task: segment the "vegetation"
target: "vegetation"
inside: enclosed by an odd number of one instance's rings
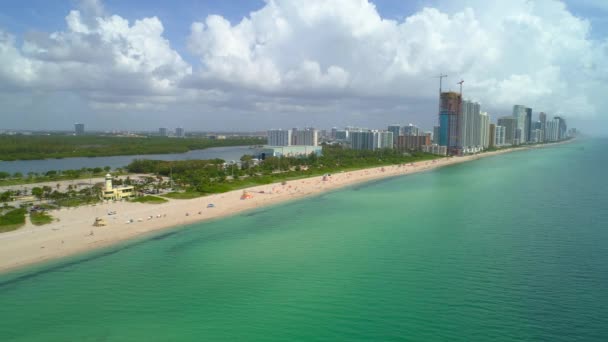
[[[241,166],[226,164],[221,159],[207,160],[162,161],[156,160],[136,160],[127,166],[128,172],[150,173],[162,176],[171,176],[173,185],[183,191],[166,194],[165,197],[179,199],[187,199],[214,193],[219,193],[252,186],[325,174],[377,166],[401,164],[424,160],[436,159],[441,157],[419,152],[405,154],[394,150],[362,151],[347,149],[336,146],[325,146],[323,150],[323,156],[311,155],[305,158],[285,157],[270,157],[258,164],[254,164],[252,158],[248,156],[241,157]]]
[[[19,173],[5,177],[0,176],[0,186],[20,185],[47,182],[52,182],[64,180],[69,180],[86,179],[96,177],[102,177],[112,169],[108,166],[102,168],[98,167],[94,168],[85,168],[73,170],[52,170],[42,173],[30,172],[25,177]],[[122,173],[122,169],[118,169],[113,173],[117,175]]]
[[[0,155],[3,160],[23,160],[72,157],[91,157],[124,155],[147,154],[179,153],[191,150],[225,146],[256,145],[264,143],[265,139],[248,137],[240,138],[232,138],[221,140],[215,140],[204,138],[185,138],[97,136],[39,135],[0,135]]]
[[[51,223],[53,222],[53,217],[50,215],[44,212],[31,212],[30,215],[30,220],[34,225],[38,226]]]
[[[6,212],[0,215],[0,232],[6,232],[18,229],[25,224],[25,219],[26,209],[22,208],[17,209],[13,209]]]
[[[163,198],[155,196],[151,196],[147,195],[148,196],[143,196],[133,199],[133,202],[159,204],[167,202],[167,200]]]

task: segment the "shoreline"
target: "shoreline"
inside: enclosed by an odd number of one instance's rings
[[[186,200],[169,199],[168,203],[158,204],[151,204],[128,202],[108,203],[56,210],[49,212],[57,221],[43,226],[34,226],[27,218],[25,226],[17,230],[0,234],[0,274],[78,254],[89,252],[146,236],[159,231],[231,216],[259,208],[279,204],[370,181],[413,174],[511,152],[556,146],[574,141],[568,140],[560,142],[535,146],[511,148],[460,157],[452,157],[408,164],[383,166],[333,174],[324,181],[323,176],[317,176],[288,181],[283,185],[279,182]],[[107,225],[103,227],[92,227],[95,217],[105,218]],[[244,189],[254,196],[248,199],[241,199]],[[214,208],[206,208],[209,203],[214,204]],[[110,211],[116,211],[115,215],[106,215]]]

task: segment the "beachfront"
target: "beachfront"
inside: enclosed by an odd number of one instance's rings
[[[127,202],[107,203],[49,212],[57,221],[44,226],[35,226],[28,222],[25,227],[15,231],[0,234],[0,271],[5,271],[32,264],[88,251],[130,239],[143,236],[148,233],[164,229],[222,217],[261,207],[317,194],[350,185],[382,178],[405,175],[491,156],[526,148],[508,149],[480,154],[407,164],[386,166],[289,181],[285,184],[277,183],[252,187],[246,190],[252,197],[242,200],[243,189],[189,200],[171,200],[163,204],[150,204]],[[96,217],[103,217],[108,225],[94,228],[93,223]],[[213,204],[213,208],[207,208],[208,204]],[[109,216],[108,212],[117,212]]]

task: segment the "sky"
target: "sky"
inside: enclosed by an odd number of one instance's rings
[[[192,131],[244,131],[311,126],[322,128],[353,126],[384,129],[388,124],[415,124],[429,131],[437,124],[438,74],[447,74],[442,89],[458,91],[457,81],[464,80],[463,97],[480,103],[493,119],[511,114],[513,105],[520,104],[533,108],[535,118],[540,111],[566,117],[569,124],[591,134],[608,135],[608,83],[608,1],[598,0],[502,0],[428,0],[265,0],[204,1],[116,0],[3,0],[0,15],[0,129],[71,130],[75,122],[84,122],[88,130],[155,130],[159,127],[183,127]]]

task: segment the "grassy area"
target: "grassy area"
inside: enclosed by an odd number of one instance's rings
[[[161,197],[147,195],[147,196],[138,197],[132,200],[134,202],[144,203],[159,204],[168,202],[167,200]]]
[[[3,215],[0,216],[0,232],[6,232],[18,229],[25,224],[25,218],[26,210],[21,208],[20,209],[16,209],[9,211]]]
[[[190,199],[199,197],[207,195],[206,193],[202,193],[194,191],[188,191],[184,192],[171,192],[163,195],[161,196],[166,197],[172,199]]]
[[[112,156],[121,155],[179,153],[199,149],[204,149],[212,147],[256,145],[265,143],[265,139],[247,137],[239,138],[230,138],[222,140],[215,140],[204,138],[186,138],[150,137],[127,137],[90,135],[80,136],[58,135],[0,135],[0,155],[3,160],[25,160],[55,158]]]
[[[30,213],[30,220],[34,225],[38,226],[46,224],[52,223],[54,219],[53,218],[52,216],[46,213],[42,212],[34,212]]]

